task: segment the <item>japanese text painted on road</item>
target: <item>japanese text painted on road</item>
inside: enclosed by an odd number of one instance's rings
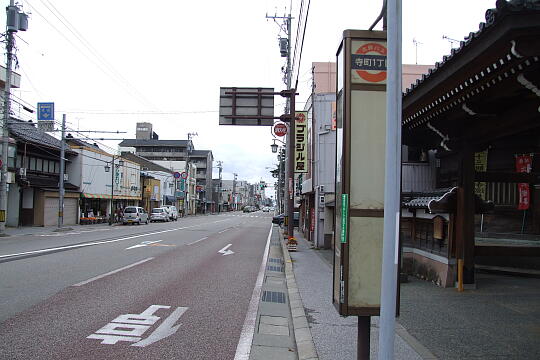
[[[181,325],[174,325],[185,312],[189,308],[185,307],[178,307],[167,317],[161,323],[152,333],[145,338],[141,336],[162,318],[154,314],[161,309],[170,309],[170,306],[158,305],[151,305],[146,310],[139,314],[122,314],[86,338],[91,339],[95,339],[102,340],[100,344],[114,345],[121,341],[132,342],[131,346],[144,347],[170,336],[176,333]]]

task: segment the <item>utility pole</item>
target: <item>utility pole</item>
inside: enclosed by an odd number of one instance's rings
[[[218,192],[218,196],[217,200],[218,204],[218,213],[222,212],[221,211],[221,207],[222,189],[222,161],[218,161],[217,164],[217,166],[219,170],[219,175]]]
[[[193,147],[189,146],[189,141],[191,141],[193,136],[198,136],[198,133],[192,133],[190,132],[186,135],[188,136],[188,146],[187,150],[186,167],[186,172],[188,175],[186,183],[186,188],[184,204],[185,211],[185,215],[187,215],[190,207],[188,203],[188,198],[190,183],[190,177],[191,173],[190,168],[190,155],[192,151],[192,148]],[[195,193],[196,191],[196,173],[195,175]]]
[[[6,77],[4,91],[4,115],[2,127],[2,145],[1,168],[0,195],[0,236],[5,236],[5,230],[7,214],[7,188],[9,135],[8,126],[11,109],[11,83],[13,60],[14,55],[13,51],[15,44],[14,33],[20,30],[26,32],[28,24],[26,13],[19,12],[19,8],[14,4],[14,0],[10,0],[10,4],[6,10],[7,19],[6,24]]]
[[[293,162],[294,154],[294,145],[291,146],[294,139],[295,111],[294,105],[295,90],[287,100],[285,110],[286,114],[292,114],[289,124],[289,130],[286,136],[287,145],[285,159],[286,159],[288,166],[285,167],[285,187],[288,201],[288,206],[285,207],[285,215],[288,219],[289,225],[287,228],[288,235],[293,237],[293,230],[294,194],[294,166]],[[273,19],[275,22],[278,18],[284,20],[284,24],[279,26],[287,34],[286,54],[282,49],[280,38],[280,48],[282,57],[286,57],[285,79],[286,89],[291,90],[292,77],[291,60],[292,18],[289,8],[289,14],[285,16],[266,16],[267,19]]]
[[[58,223],[58,227],[59,231],[62,228],[63,224],[64,200],[64,195],[65,191],[64,186],[65,161],[65,132],[66,114],[63,114],[62,120],[61,137],[60,162],[59,190],[59,200]]]
[[[235,211],[237,210],[236,205],[236,187],[237,173],[233,173],[234,177],[233,178],[233,208]]]

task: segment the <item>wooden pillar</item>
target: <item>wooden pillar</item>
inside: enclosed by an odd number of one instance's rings
[[[457,199],[456,228],[456,259],[463,259],[464,263],[464,284],[474,284],[475,280],[474,273],[474,248],[475,244],[474,239],[474,217],[475,213],[474,184],[474,151],[470,145],[464,144],[461,155],[459,187]]]

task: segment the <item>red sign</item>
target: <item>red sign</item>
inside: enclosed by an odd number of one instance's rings
[[[310,230],[312,233],[315,229],[315,209],[313,208],[311,208],[311,213]]]
[[[274,126],[273,130],[275,135],[281,137],[286,135],[287,133],[287,128],[286,124],[282,123],[276,123]]]
[[[352,57],[354,61],[353,68],[362,79],[370,83],[377,83],[386,80],[387,75],[386,64],[387,48],[381,43],[372,42],[361,45],[356,51],[356,57]]]
[[[518,183],[518,195],[519,197],[518,210],[528,210],[530,203],[530,189],[528,183]],[[532,157],[529,155],[522,155],[516,157],[516,171],[520,173],[530,173],[532,166]]]
[[[185,178],[186,180],[188,176],[187,172],[182,172],[180,175],[181,178],[185,180]]]

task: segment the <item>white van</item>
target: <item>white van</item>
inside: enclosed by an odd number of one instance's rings
[[[178,213],[177,208],[173,205],[163,205],[162,207],[167,209],[169,213],[170,219],[170,220],[177,221],[178,219]]]

